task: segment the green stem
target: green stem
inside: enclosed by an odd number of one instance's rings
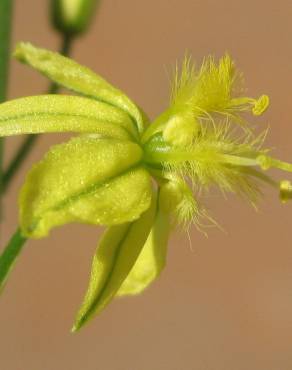
[[[3,174],[2,181],[2,194],[6,191],[18,169],[19,169],[30,152],[32,148],[37,140],[39,135],[28,135],[23,142],[14,156],[6,169]],[[73,39],[69,36],[64,36],[61,48],[60,53],[66,56],[69,55],[72,44]],[[47,93],[53,94],[59,91],[60,86],[55,83],[51,83]]]
[[[1,0],[0,3],[0,103],[6,101],[8,78],[8,74],[10,54],[9,52],[10,48],[10,39],[12,11],[13,0]],[[4,140],[4,139],[0,137],[0,217],[1,219],[2,193],[3,166]]]
[[[11,238],[8,244],[3,252],[0,256],[0,292],[1,292],[3,288],[8,275],[13,266],[27,239],[22,236],[21,232],[18,228]]]
[[[12,11],[12,6],[13,0],[1,0],[0,3],[0,101],[2,102],[6,100],[7,87],[8,79],[8,73],[10,54],[9,52],[10,48],[10,34]]]

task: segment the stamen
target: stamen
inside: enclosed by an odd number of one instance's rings
[[[252,158],[242,157],[234,155],[221,155],[222,161],[223,162],[224,162],[227,164],[239,166],[256,166],[258,165],[258,161],[257,160]]]
[[[264,155],[259,155],[256,160],[262,169],[263,170],[267,170],[271,168],[277,168],[287,172],[292,172],[292,164],[278,160],[268,156]]]
[[[265,173],[261,172],[261,171],[251,167],[245,167],[247,168],[242,168],[242,171],[245,171],[246,174],[253,177],[258,179],[273,187],[278,189],[279,185],[278,181],[276,181],[268,175]]]

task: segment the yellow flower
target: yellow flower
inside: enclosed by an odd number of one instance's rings
[[[260,192],[262,183],[280,187],[282,201],[292,199],[292,186],[287,180],[278,183],[263,172],[273,167],[292,172],[292,165],[272,158],[263,146],[266,131],[257,136],[252,125],[243,118],[242,113],[250,110],[254,116],[264,113],[270,101],[265,94],[256,100],[242,95],[241,79],[229,55],[222,57],[218,64],[211,58],[207,58],[198,71],[193,67],[190,58],[185,58],[181,72],[176,69],[169,108],[151,123],[131,99],[90,70],[58,54],[23,43],[16,48],[15,56],[21,61],[30,65],[55,82],[81,95],[77,96],[51,95],[21,98],[0,105],[0,136],[56,132],[72,132],[80,134],[68,142],[51,148],[42,161],[36,164],[28,174],[19,198],[20,216],[20,229],[0,258],[0,288],[19,250],[14,248],[16,242],[24,242],[25,238],[41,238],[47,236],[52,228],[71,222],[76,222],[107,226],[94,257],[89,287],[73,328],[75,332],[95,315],[102,311],[114,297],[140,293],[158,276],[165,265],[168,240],[172,228],[178,224],[185,228],[194,223],[202,230],[205,217],[211,219],[200,201],[201,192],[213,185],[218,187],[224,192],[233,192],[245,196],[255,204]]]

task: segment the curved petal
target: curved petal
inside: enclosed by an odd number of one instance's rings
[[[193,219],[197,217],[195,213],[196,209],[193,197],[189,188],[180,178],[172,177],[168,177],[168,181],[161,185],[159,189],[156,214],[153,226],[145,244],[133,268],[123,283],[117,294],[119,296],[139,294],[144,290],[158,277],[165,266],[166,262],[167,247],[171,229],[175,224],[173,216],[186,225]]]
[[[136,144],[129,142],[112,139],[99,140],[91,137],[79,137],[71,140],[67,143],[55,146],[47,154],[44,159],[34,166],[28,175],[20,195],[20,222],[22,231],[25,236],[33,238],[38,238],[46,236],[52,227],[72,222],[78,222],[103,225],[112,225],[132,221],[136,219],[149,207],[151,199],[151,186],[149,173],[139,166],[142,154],[141,148]]]
[[[115,138],[126,139],[137,139],[137,132],[133,123],[127,114],[120,110],[107,104],[83,97],[59,95],[42,95],[17,99],[4,103],[0,105],[0,136],[5,136],[32,133],[61,132],[96,133]]]
[[[140,133],[144,130],[143,119],[138,107],[122,92],[111,85],[109,83],[89,69],[80,65],[76,62],[57,53],[52,52],[45,49],[37,48],[28,43],[19,43],[16,49],[14,55],[18,60],[31,66],[55,82],[71,90],[107,103],[114,106],[118,107],[129,114],[135,122]]]
[[[158,277],[165,266],[166,262],[167,247],[170,231],[170,215],[165,213],[161,209],[157,209],[155,219],[149,235],[145,244],[134,266],[125,280],[117,293],[119,296],[140,294],[143,291]]]
[[[105,232],[100,242],[93,260],[91,275],[88,289],[82,305],[78,313],[74,326],[72,330],[77,331],[95,315],[101,312],[105,307],[112,300],[134,264],[146,240],[155,216],[156,202],[155,196],[153,197],[152,204],[150,208],[135,222],[111,227]]]

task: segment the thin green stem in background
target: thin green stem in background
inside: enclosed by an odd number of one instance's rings
[[[9,185],[17,171],[25,160],[37,140],[39,135],[28,135],[24,140],[14,156],[6,169],[3,173],[2,182],[2,194],[6,191]],[[66,56],[68,56],[70,52],[72,44],[73,39],[68,36],[64,36],[61,48],[60,53]],[[51,94],[57,93],[59,90],[59,85],[52,82],[48,90],[48,93]]]
[[[3,252],[0,256],[0,292],[1,292],[5,283],[7,277],[12,267],[23,247],[27,239],[25,238],[21,235],[21,232],[18,228],[11,238],[8,244]]]
[[[11,24],[12,10],[12,6],[13,0],[1,0],[0,3],[0,103],[6,100],[7,89],[8,77],[9,61],[10,57],[10,34]]]
[[[11,24],[13,0],[0,0],[0,103],[6,101],[7,92],[8,76],[10,53],[10,42]],[[4,139],[0,137],[0,217],[1,219],[2,191],[3,165]]]

